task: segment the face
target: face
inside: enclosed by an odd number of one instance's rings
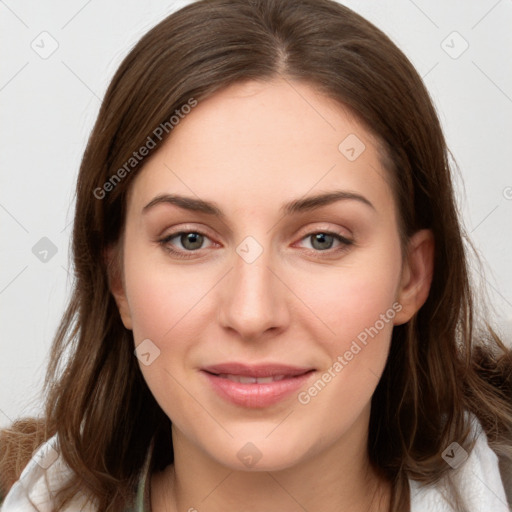
[[[122,243],[122,281],[111,285],[125,326],[132,331],[141,371],[154,397],[173,423],[173,435],[225,466],[247,470],[249,461],[259,457],[258,469],[285,469],[332,448],[343,439],[365,440],[371,398],[384,368],[394,325],[406,322],[425,300],[429,285],[428,238],[422,231],[411,243],[410,259],[402,260],[395,203],[374,139],[341,105],[319,94],[308,84],[277,81],[264,83],[253,81],[235,84],[202,101],[174,129],[170,138],[152,157],[131,184]],[[239,375],[266,376],[264,381],[246,382]],[[243,363],[249,368],[218,368],[221,363]],[[337,192],[339,196],[316,202],[309,198]],[[294,368],[280,368],[264,373],[272,363]],[[175,196],[190,198],[178,204]]]

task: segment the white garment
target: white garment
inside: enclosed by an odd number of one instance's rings
[[[479,421],[474,415],[470,415],[472,426],[472,436],[477,439],[473,449],[469,455],[460,446],[453,443],[443,452],[443,458],[454,467],[453,481],[461,496],[464,501],[464,511],[469,512],[512,512],[512,505],[508,504],[496,454],[488,445],[487,437]],[[411,491],[411,512],[452,512],[452,508],[444,497],[444,494],[449,495],[443,485],[420,487],[420,483],[414,480],[409,480]],[[464,461],[460,464],[454,464],[455,457],[461,457]]]
[[[473,434],[477,436],[477,441],[469,457],[463,449],[454,444],[449,446],[443,456],[454,468],[454,481],[460,491],[462,497],[465,501],[465,512],[510,512],[512,508],[508,505],[499,469],[497,456],[489,446],[486,435],[477,419],[473,416],[472,420]],[[0,508],[0,512],[53,512],[49,489],[56,489],[71,471],[63,461],[58,448],[58,442],[56,434],[39,448],[23,471],[18,481],[14,484]],[[423,486],[413,480],[409,480],[411,491],[411,512],[452,512],[450,505],[443,497],[444,488],[442,484]],[[84,495],[77,497],[65,508],[65,512],[96,512],[96,507],[85,505]]]
[[[57,435],[54,435],[38,448],[21,474],[19,479],[15,482],[6,496],[0,508],[0,512],[54,512],[52,498],[50,492],[54,492],[70,476],[71,471],[60,454]],[[66,505],[65,512],[96,512],[96,508],[89,505],[84,505],[83,496],[75,496],[70,504]]]

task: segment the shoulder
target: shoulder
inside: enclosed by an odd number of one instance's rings
[[[487,437],[478,419],[470,413],[469,418],[471,425],[471,437],[476,440],[473,450],[469,453],[456,442],[451,443],[443,452],[441,456],[453,469],[452,480],[465,502],[465,509],[474,512],[510,512],[502,479],[497,455],[491,448],[488,443]],[[411,491],[411,512],[453,512],[445,496],[450,495],[445,483],[442,479],[438,484],[425,486],[414,480],[409,480]]]
[[[54,435],[39,447],[35,452],[18,479],[11,488],[5,498],[0,508],[1,512],[31,512],[35,510],[53,510],[52,496],[56,491],[71,475],[71,471],[60,454],[57,435]],[[80,510],[84,512],[98,512],[95,507],[81,495],[74,498],[61,512],[69,512]]]

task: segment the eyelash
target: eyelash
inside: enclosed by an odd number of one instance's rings
[[[189,259],[196,256],[196,251],[200,251],[200,249],[189,251],[176,250],[170,247],[169,243],[171,239],[183,234],[189,234],[191,233],[200,235],[209,238],[207,234],[198,230],[183,230],[172,233],[163,238],[158,241],[161,246],[169,253],[178,258],[185,259]],[[322,251],[314,249],[306,249],[306,251],[316,253],[326,253],[327,256],[335,254],[340,254],[348,250],[349,246],[354,245],[354,240],[351,240],[338,233],[325,230],[316,231],[310,232],[300,239],[301,241],[317,234],[322,234],[332,236],[337,240],[343,244],[342,246],[334,249],[327,249]]]

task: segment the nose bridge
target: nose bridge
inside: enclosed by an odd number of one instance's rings
[[[271,270],[274,257],[271,250],[269,238],[258,234],[259,241],[255,236],[247,236],[236,246],[233,256],[233,269],[229,274],[221,307],[221,321],[225,327],[231,327],[244,337],[255,338],[269,329],[281,326],[285,320],[284,311],[285,306],[280,287],[280,283]]]

